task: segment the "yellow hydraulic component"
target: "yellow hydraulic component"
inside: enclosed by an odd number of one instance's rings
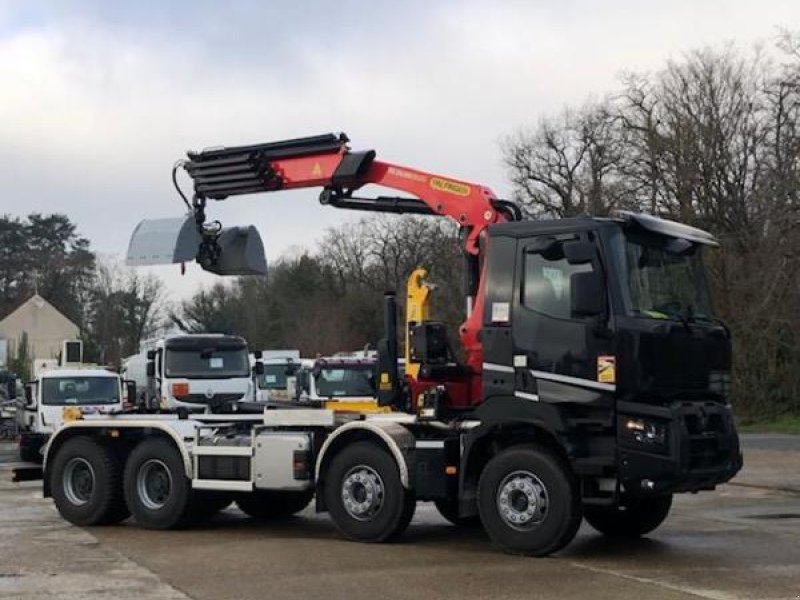
[[[65,407],[62,411],[62,417],[64,422],[67,422],[80,420],[83,418],[83,414],[80,408],[76,406]]]
[[[338,412],[376,413],[390,413],[393,409],[388,406],[379,406],[377,400],[353,400],[344,399],[340,400],[328,400],[324,402],[324,408]]]
[[[406,320],[405,329],[405,372],[416,380],[420,369],[420,363],[411,361],[410,350],[410,333],[411,327],[429,319],[429,313],[430,295],[435,286],[426,282],[427,270],[423,268],[416,268],[408,278],[407,289]]]

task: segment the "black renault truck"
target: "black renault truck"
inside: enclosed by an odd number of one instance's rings
[[[320,202],[335,208],[449,217],[459,225],[464,253],[466,319],[459,329],[460,349],[451,345],[445,324],[429,318],[432,288],[423,269],[413,272],[406,291],[402,346],[395,295],[385,295],[386,335],[380,344],[374,382],[377,400],[387,411],[368,414],[307,405],[263,404],[231,414],[89,415],[64,425],[47,444],[43,488],[65,518],[80,525],[114,523],[131,515],[141,526],[164,529],[192,524],[234,501],[251,517],[270,518],[299,512],[315,498],[315,510],[327,512],[345,537],[370,543],[396,539],[408,526],[418,501],[433,502],[444,517],[459,525],[479,521],[493,542],[508,552],[540,556],[558,551],[573,539],[583,518],[603,535],[629,537],[648,534],[667,518],[674,493],[706,491],[733,478],[743,464],[731,408],[731,342],[728,328],[713,314],[702,254],[718,244],[706,231],[648,215],[620,211],[611,216],[534,220],[484,186],[376,160],[374,151],[351,152],[344,135],[331,135],[191,153],[182,165],[194,182],[191,217],[140,223],[131,241],[127,259],[131,265],[197,260],[204,269],[223,275],[263,274],[266,270],[262,241],[253,227],[223,228],[217,221],[206,222],[207,202],[238,195],[321,186]],[[404,192],[404,196],[363,197],[356,192],[368,183]],[[398,372],[401,346],[404,356],[402,377]]]

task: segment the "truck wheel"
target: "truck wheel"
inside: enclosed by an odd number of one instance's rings
[[[366,542],[383,542],[396,538],[406,529],[412,518],[416,505],[414,497],[402,485],[398,468],[394,458],[381,447],[371,442],[359,442],[345,448],[333,457],[325,478],[324,494],[326,504],[335,525],[342,534],[351,539]]]
[[[581,506],[577,483],[568,466],[548,449],[538,445],[522,445],[509,448],[494,456],[485,467],[480,477],[478,489],[478,503],[481,521],[492,541],[509,553],[537,556],[544,556],[557,551],[567,545],[575,537],[581,521]]]
[[[123,496],[122,463],[112,450],[87,437],[77,437],[69,440],[57,451],[51,466],[47,469],[50,480],[50,488],[57,508],[62,517],[71,523],[81,526],[101,525],[117,523],[130,516]]]
[[[141,441],[131,453],[126,463],[124,477],[124,489],[126,502],[136,522],[143,527],[153,529],[171,529],[186,526],[198,515],[198,506],[192,491],[190,480],[186,475],[183,460],[178,450],[170,440],[155,438]]]
[[[672,503],[672,494],[663,496],[633,500],[618,506],[607,507],[603,506],[584,506],[584,516],[586,520],[595,530],[609,537],[622,538],[636,538],[651,532],[664,522],[670,511]]]
[[[284,491],[258,490],[238,497],[236,501],[237,506],[250,517],[258,519],[270,519],[290,516],[304,509],[309,503],[313,497],[314,493],[313,489],[306,491]]]
[[[461,527],[473,527],[480,524],[480,518],[477,514],[469,517],[460,517],[458,511],[458,504],[457,499],[444,499],[434,501],[435,506],[441,515],[452,524]]]

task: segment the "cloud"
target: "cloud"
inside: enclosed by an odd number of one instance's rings
[[[112,3],[92,0],[64,3],[16,3],[0,0],[0,140],[0,176],[5,183],[0,212],[60,211],[71,216],[100,252],[123,254],[131,230],[141,218],[181,214],[181,207],[169,181],[170,166],[187,148],[255,142],[344,130],[357,148],[374,147],[383,158],[486,183],[501,195],[508,192],[497,146],[500,137],[561,107],[612,90],[620,70],[658,69],[665,59],[694,47],[737,39],[745,45],[774,34],[774,25],[799,20],[800,6],[796,2],[766,1],[755,12],[749,2],[674,2],[653,6],[627,0],[612,2],[274,2],[168,2]],[[228,200],[211,207],[210,214],[227,224],[254,223],[259,227],[272,257],[294,245],[313,246],[325,228],[359,216],[319,207],[314,190]],[[192,269],[181,285],[169,284],[179,295],[186,295],[198,281],[213,280]]]

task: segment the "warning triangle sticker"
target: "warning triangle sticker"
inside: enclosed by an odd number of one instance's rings
[[[312,176],[318,176],[322,175],[322,169],[319,163],[315,162],[311,172]]]

